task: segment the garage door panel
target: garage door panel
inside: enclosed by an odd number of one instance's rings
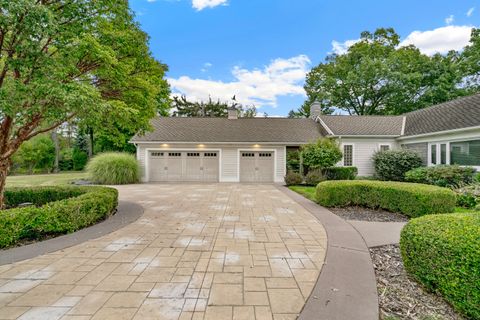
[[[219,169],[219,162],[218,153],[216,152],[204,152],[203,155],[202,163],[203,179],[205,181],[218,181]]]
[[[182,153],[180,152],[168,152],[168,157],[166,161],[167,181],[181,181],[182,179],[183,164]]]
[[[273,182],[274,158],[273,152],[246,151],[242,151],[240,157],[240,182]]]
[[[211,182],[218,181],[219,175],[219,156],[218,152],[200,152],[195,150],[187,151],[173,151],[151,152],[149,156],[149,177],[150,181],[209,181]]]

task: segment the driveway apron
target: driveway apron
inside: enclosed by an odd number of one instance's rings
[[[134,223],[105,236],[62,250],[13,264],[0,266],[0,319],[250,319],[296,319],[313,289],[323,264],[327,242],[326,233],[320,222],[300,205],[271,185],[221,184],[145,184],[118,187],[121,200],[136,202],[145,208],[144,215]]]

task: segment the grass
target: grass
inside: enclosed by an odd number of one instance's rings
[[[312,186],[289,186],[289,190],[290,189],[300,194],[308,199],[313,201],[316,202],[316,195],[315,197],[316,191],[316,187]]]
[[[87,173],[83,172],[64,172],[66,173],[49,174],[27,175],[9,176],[7,178],[6,187],[21,187],[42,186],[63,185],[67,185],[72,183],[72,181],[83,179],[87,179]]]

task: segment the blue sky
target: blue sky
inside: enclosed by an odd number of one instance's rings
[[[305,73],[324,59],[329,52],[341,52],[358,38],[360,33],[365,30],[373,31],[379,27],[393,27],[406,43],[413,43],[427,54],[461,48],[468,43],[471,27],[480,25],[480,1],[462,0],[413,1],[409,0],[400,1],[284,0],[131,0],[130,3],[143,30],[151,36],[150,47],[155,57],[169,66],[168,80],[175,94],[186,94],[191,100],[202,100],[210,96],[215,99],[227,100],[235,94],[241,103],[256,105],[259,113],[265,112],[271,116],[285,116],[289,110],[298,108],[305,99],[303,88]]]

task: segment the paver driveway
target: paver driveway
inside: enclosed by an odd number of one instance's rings
[[[302,308],[314,285],[324,260],[326,244],[326,235],[323,226],[302,207],[271,185],[215,184],[197,184],[163,185],[146,184],[119,187],[121,199],[140,203],[145,209],[145,213],[137,222],[106,236],[57,252],[14,264],[0,267],[0,319],[220,319],[295,319]]]

